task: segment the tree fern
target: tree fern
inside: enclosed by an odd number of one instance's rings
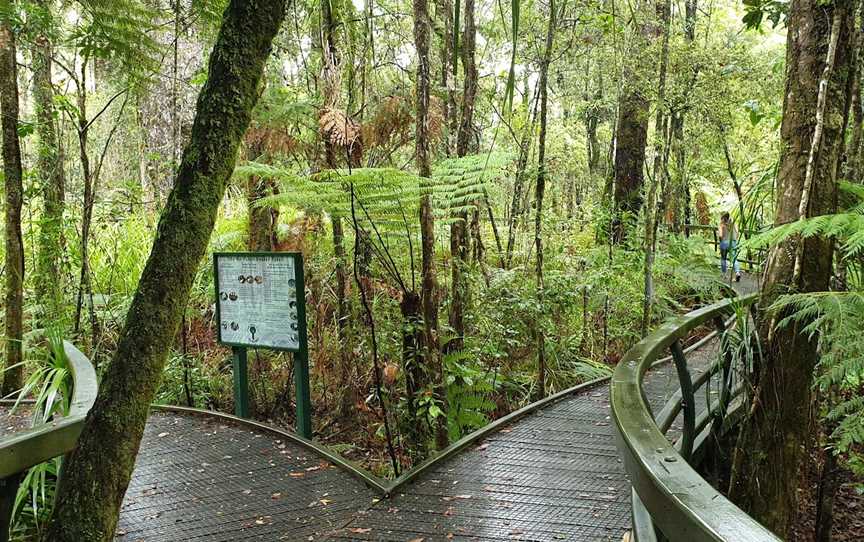
[[[495,372],[476,364],[475,357],[463,351],[445,355],[443,361],[446,373],[446,390],[448,409],[447,413],[449,438],[452,443],[470,432],[486,425],[489,421],[489,416],[497,407],[492,399],[496,386]]]

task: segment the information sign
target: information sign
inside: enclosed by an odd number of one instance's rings
[[[232,346],[233,359],[235,414],[246,419],[249,415],[247,348],[265,348],[293,352],[296,399],[296,415],[297,433],[306,438],[312,438],[307,335],[305,309],[305,293],[302,255],[298,253],[214,253],[214,279],[216,294],[216,314],[217,336],[220,343]]]
[[[300,347],[300,331],[298,295],[303,295],[297,284],[297,255],[292,253],[270,253],[264,254],[248,253],[214,254],[217,289],[217,321],[219,342],[229,345],[298,351]]]

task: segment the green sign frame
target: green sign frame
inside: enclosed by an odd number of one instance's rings
[[[293,352],[296,396],[296,429],[298,434],[305,438],[311,438],[311,408],[308,354],[308,337],[306,317],[304,266],[302,253],[294,252],[218,252],[213,254],[214,283],[216,306],[217,343],[232,347],[235,413],[238,417],[249,418],[249,394],[247,352],[248,348]],[[276,285],[294,291],[294,295],[288,297],[288,302],[296,305],[296,329],[291,329],[296,335],[296,345],[281,346],[257,344],[253,342],[230,341],[223,338],[222,305],[225,292],[220,291],[220,260],[229,259],[249,259],[264,258],[287,259],[292,261],[294,272],[294,285]],[[286,325],[290,326],[294,321],[293,317]],[[253,338],[255,328],[251,326]],[[259,277],[255,276],[256,284]]]

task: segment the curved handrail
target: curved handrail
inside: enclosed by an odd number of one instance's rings
[[[64,350],[69,362],[69,366],[73,379],[73,389],[69,415],[54,421],[31,428],[0,439],[0,479],[4,479],[38,464],[67,453],[73,449],[81,432],[86,415],[95,402],[98,386],[95,369],[85,355],[68,342],[64,340]]]
[[[610,387],[612,417],[617,431],[618,445],[634,489],[634,504],[644,505],[651,519],[668,539],[673,541],[752,542],[779,541],[776,536],[733,504],[701,477],[663,433],[658,425],[668,427],[678,410],[669,404],[656,422],[643,394],[642,380],[648,370],[659,356],[672,347],[674,355],[676,345],[694,329],[727,313],[736,304],[751,306],[757,299],[756,293],[747,296],[722,301],[669,320],[628,351],[616,368]],[[671,400],[680,404],[681,394]],[[720,366],[716,365],[710,371],[718,370]]]

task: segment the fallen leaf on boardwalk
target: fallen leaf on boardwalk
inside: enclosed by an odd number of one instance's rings
[[[512,429],[510,428],[507,428],[499,430],[499,433],[508,433],[512,432]]]
[[[164,432],[157,435],[158,438],[162,438],[169,435],[171,433],[165,432]]]
[[[481,451],[487,449],[489,445],[488,443],[485,443],[478,446],[477,446],[476,450]]]
[[[370,532],[373,530],[370,528],[352,528],[348,530],[353,533],[360,534],[365,534]]]
[[[290,475],[288,476],[297,478],[305,476],[305,473],[301,472],[292,472],[288,474]]]
[[[309,467],[305,469],[307,472],[314,471],[321,469],[321,465],[317,466]]]
[[[452,506],[450,507],[449,507],[445,510],[444,515],[448,517],[453,515],[454,514],[454,510]]]
[[[423,538],[416,538],[409,540],[409,542],[424,542],[425,539]]]
[[[492,487],[487,485],[482,488],[485,491],[491,492],[496,490]]]
[[[326,506],[334,501],[327,499],[320,499],[319,501],[321,504]]]
[[[454,537],[453,533],[448,533],[446,536],[446,537],[448,540],[452,540]]]
[[[243,491],[244,496],[245,495],[249,495],[253,492],[251,491],[253,490],[247,489]]]
[[[282,495],[280,492],[276,492],[271,495],[271,499],[276,500],[280,499]]]

